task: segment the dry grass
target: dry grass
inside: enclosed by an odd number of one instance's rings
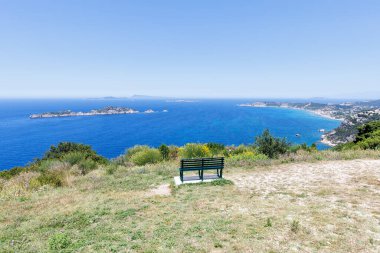
[[[0,252],[49,252],[53,248],[62,247],[64,252],[265,252],[380,252],[380,160],[369,160],[304,162],[276,165],[276,162],[262,166],[255,164],[242,167],[229,164],[225,175],[235,184],[204,184],[186,185],[176,188],[171,185],[171,194],[155,194],[165,184],[172,184],[172,176],[177,174],[177,163],[166,163],[141,167],[119,167],[109,175],[103,167],[86,175],[73,177],[67,187],[55,188],[43,187],[35,191],[27,190],[22,194],[0,199]]]

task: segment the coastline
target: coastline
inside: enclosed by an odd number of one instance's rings
[[[319,116],[320,117],[332,120],[343,122],[344,120],[343,118],[335,117],[329,113],[324,112],[319,110],[312,110],[304,108],[293,107],[285,105],[280,106],[272,105],[268,105],[260,103],[261,104],[254,105],[256,104],[240,104],[237,106],[244,107],[252,107],[263,108],[267,107],[274,108],[281,108],[295,110],[302,110],[308,113]],[[321,138],[319,142],[326,145],[330,147],[333,147],[337,145],[337,144],[331,141],[327,138],[327,133],[323,133],[325,134],[322,134],[320,138]]]
[[[302,110],[319,116],[325,118],[333,120],[341,121],[345,120],[343,118],[335,117],[333,115],[319,111],[312,110],[304,108],[293,107],[289,106],[284,106],[266,105],[261,105],[243,104],[239,104],[236,106],[244,107],[266,108],[264,107],[272,108],[282,108],[296,110]]]
[[[337,144],[332,142],[329,140],[327,138],[326,134],[323,134],[321,137],[321,138],[320,142],[328,146],[333,147],[337,145]]]

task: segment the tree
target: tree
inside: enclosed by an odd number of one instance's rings
[[[255,140],[255,145],[260,153],[267,155],[270,158],[276,158],[281,154],[283,154],[287,152],[290,146],[290,143],[284,138],[279,138],[273,137],[270,133],[268,129],[265,129],[262,134],[262,135],[256,137]]]
[[[163,144],[158,148],[161,154],[163,159],[165,160],[169,160],[169,156],[170,150],[168,146],[164,144]]]
[[[78,143],[68,142],[61,142],[56,146],[51,146],[49,150],[47,151],[42,159],[43,160],[56,159],[60,159],[65,155],[69,153],[76,152],[82,153],[85,157],[86,159],[90,159],[96,162],[104,164],[107,163],[107,159],[97,154],[91,147],[91,146]]]

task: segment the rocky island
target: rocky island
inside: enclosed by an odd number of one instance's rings
[[[304,103],[288,102],[259,102],[240,104],[237,106],[248,107],[278,107],[305,110],[317,114],[317,115],[342,121],[339,127],[329,132],[324,133],[321,137],[321,142],[330,146],[334,146],[340,144],[349,142],[354,140],[358,127],[370,121],[380,120],[380,100],[374,100],[372,101],[350,102],[335,104],[329,104],[309,102]],[[319,132],[325,132],[324,129],[320,129]]]
[[[30,115],[30,119],[50,118],[59,117],[68,117],[83,116],[87,116],[108,115],[127,114],[148,113],[152,113],[156,112],[150,109],[149,109],[143,112],[140,112],[136,110],[130,108],[124,107],[116,107],[111,106],[101,109],[95,109],[88,112],[74,112],[70,110],[68,110],[57,112],[49,112],[38,114],[34,114]]]

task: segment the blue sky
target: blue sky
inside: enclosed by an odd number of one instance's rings
[[[42,1],[0,0],[0,97],[81,97],[147,95],[189,97],[315,97],[380,98],[380,0],[320,0],[316,1],[294,0],[231,1],[211,0],[171,1],[163,0],[108,1],[86,0]]]

